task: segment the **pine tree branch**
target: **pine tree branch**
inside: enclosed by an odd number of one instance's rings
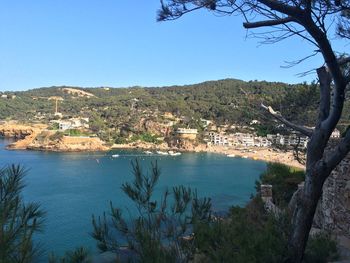
[[[306,136],[311,137],[313,130],[305,127],[303,126],[297,125],[287,120],[279,113],[273,110],[274,109],[270,106],[266,106],[262,103],[261,102],[261,107],[265,110],[273,117],[292,129],[297,131],[301,133]]]
[[[284,14],[294,17],[301,15],[302,15],[302,11],[300,8],[296,7],[290,6],[280,1],[270,0],[259,0],[257,1],[267,6],[273,10],[277,11]]]
[[[295,22],[295,19],[291,17],[285,17],[287,18],[283,18],[274,20],[269,20],[254,22],[247,22],[243,23],[244,28],[249,29],[263,27],[270,26],[274,26],[284,24],[291,22]]]

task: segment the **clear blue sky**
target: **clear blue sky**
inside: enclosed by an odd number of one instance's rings
[[[0,90],[21,90],[54,85],[69,85],[89,87],[102,86],[123,87],[136,85],[145,86],[157,86],[194,83],[225,78],[236,78],[246,80],[256,80],[281,81],[291,83],[309,81],[316,76],[300,78],[294,74],[319,66],[322,60],[318,57],[291,69],[283,69],[284,62],[299,59],[311,52],[315,48],[297,38],[272,45],[259,45],[257,39],[247,38],[240,17],[218,17],[204,10],[184,16],[180,20],[160,23],[156,21],[156,12],[159,5],[159,0],[122,1],[118,0],[37,0],[33,1],[23,0],[1,0],[0,5]]]

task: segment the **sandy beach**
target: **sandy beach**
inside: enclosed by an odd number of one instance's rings
[[[182,152],[208,152],[229,155],[233,155],[237,157],[247,158],[255,160],[260,160],[269,162],[273,162],[282,163],[294,167],[301,169],[305,169],[305,166],[299,163],[294,157],[292,151],[285,151],[275,150],[271,148],[261,148],[257,147],[241,149],[236,149],[232,147],[218,146],[208,146],[204,144],[193,145],[190,147],[181,148],[175,147],[168,147],[165,143],[157,145],[151,143],[139,142],[140,143],[136,142],[128,144],[114,144],[111,149],[135,149],[154,150],[167,151],[172,150]]]
[[[260,160],[269,162],[273,162],[282,163],[294,167],[301,169],[305,169],[305,165],[301,164],[295,158],[292,151],[276,151],[270,148],[253,148],[245,150],[239,150],[227,147],[216,146],[212,146],[207,148],[206,152],[220,153],[227,155],[233,155],[244,158],[249,158],[255,160]]]

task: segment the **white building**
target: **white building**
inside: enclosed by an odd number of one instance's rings
[[[340,131],[339,130],[335,128],[330,137],[333,138],[340,138]]]
[[[259,147],[267,147],[271,146],[271,142],[265,137],[258,136],[260,137],[254,137],[254,146]]]
[[[234,134],[227,134],[223,133],[209,132],[208,135],[208,139],[207,141],[208,145],[212,145],[229,146],[235,146],[239,144],[237,139]]]
[[[267,138],[272,144],[283,145],[291,146],[295,146],[299,145],[299,147],[304,148],[306,149],[309,138],[304,136],[298,136],[295,134],[284,136],[285,135],[276,134],[278,135],[270,134],[269,134],[268,133]]]
[[[252,120],[250,123],[250,125],[259,124],[260,124],[260,121],[256,120]]]
[[[246,133],[241,133],[227,134],[223,132],[219,133],[214,132],[210,132],[206,135],[208,136],[206,141],[208,145],[232,146],[251,147],[268,147],[274,144],[280,145],[295,146],[299,145],[299,147],[306,148],[309,138],[304,136],[300,137],[294,134],[287,136],[282,135],[278,134],[269,134],[265,137],[258,136],[254,136],[254,134]]]
[[[210,144],[215,145],[225,146],[229,146],[229,142],[228,137],[226,134],[222,133],[209,132],[209,140]]]
[[[72,123],[72,127],[75,128],[84,128],[88,129],[89,127],[89,118],[72,118],[68,120]]]
[[[69,129],[88,129],[89,127],[89,118],[72,118],[67,120],[63,120],[53,121],[57,123],[58,123],[59,127],[60,128],[58,129],[63,131]]]
[[[253,147],[254,145],[254,136],[253,134],[241,133],[235,133],[236,138],[237,136],[238,141],[241,146],[249,147]]]

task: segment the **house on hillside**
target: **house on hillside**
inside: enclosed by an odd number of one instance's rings
[[[58,123],[58,129],[62,131],[70,129],[88,129],[89,127],[89,118],[69,118],[71,119],[63,120],[59,120],[51,121],[57,123]]]
[[[58,121],[59,129],[59,130],[63,131],[65,130],[72,129],[72,123],[68,121],[62,120],[63,121]]]
[[[0,97],[4,99],[15,99],[16,97],[16,95],[12,95],[2,94]]]

